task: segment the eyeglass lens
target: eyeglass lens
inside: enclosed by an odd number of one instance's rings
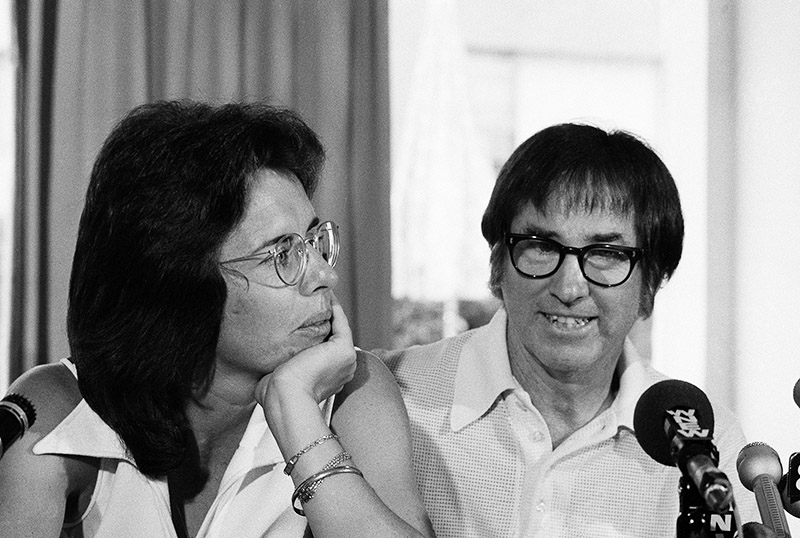
[[[588,280],[597,284],[608,286],[618,285],[626,280],[630,273],[632,265],[630,257],[623,252],[612,249],[597,247],[584,252],[580,264],[584,275]],[[513,254],[515,267],[524,274],[533,277],[543,277],[548,276],[556,272],[562,260],[560,249],[554,244],[534,239],[525,239],[514,244]]]
[[[284,237],[276,247],[276,251],[274,257],[276,270],[281,280],[288,285],[293,285],[301,279],[308,261],[306,243],[310,244],[323,258],[330,266],[334,266],[337,260],[339,247],[338,230],[335,224],[328,221],[318,226],[311,236],[305,239],[296,234],[291,234]]]
[[[311,243],[329,265],[334,266],[337,260],[339,247],[338,240],[338,231],[336,225],[329,221],[320,225],[316,230],[313,237],[311,239]]]
[[[292,234],[284,237],[275,247],[274,262],[278,275],[284,283],[291,285],[298,281],[304,268],[306,260],[305,259],[306,254],[304,241],[297,234]]]

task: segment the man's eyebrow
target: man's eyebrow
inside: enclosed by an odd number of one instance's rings
[[[519,231],[512,233],[517,233],[527,235],[535,235],[541,237],[551,237],[556,235],[555,232],[547,231],[543,228],[530,224],[524,224]]]
[[[533,235],[544,238],[553,239],[558,236],[557,232],[543,228],[532,224],[522,225],[521,229],[518,233],[526,235]],[[587,243],[613,243],[622,241],[624,237],[622,233],[618,232],[608,232],[595,234],[587,238]]]
[[[608,232],[610,233],[597,234],[591,237],[591,241],[597,243],[610,243],[619,242],[623,240],[623,234],[616,232]]]

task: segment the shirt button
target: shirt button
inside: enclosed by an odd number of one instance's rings
[[[536,509],[537,511],[541,513],[542,512],[545,510],[545,502],[542,500],[537,504]]]
[[[537,430],[538,431],[533,432],[531,436],[531,439],[535,442],[540,442],[544,441],[545,437],[545,436],[542,432]]]

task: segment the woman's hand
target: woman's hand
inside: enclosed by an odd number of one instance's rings
[[[377,358],[362,359],[360,368],[345,314],[337,301],[332,297],[332,331],[327,341],[304,350],[282,364],[257,384],[256,397],[263,408],[270,429],[286,462],[291,462],[290,474],[296,487],[345,454],[349,457],[346,464],[360,468],[363,476],[349,473],[328,477],[315,493],[315,497],[303,506],[315,536],[351,537],[356,536],[433,536],[432,530],[414,481],[407,419],[399,392],[391,374]],[[340,390],[350,381],[334,417],[337,426],[332,430],[318,404]],[[389,503],[381,499],[366,478],[372,478]],[[375,408],[381,411],[379,419],[372,420]],[[330,435],[335,431],[342,439]],[[381,439],[376,441],[376,431]]]

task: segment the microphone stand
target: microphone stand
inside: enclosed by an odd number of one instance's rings
[[[710,538],[707,531],[709,527],[709,514],[704,501],[696,488],[682,475],[679,480],[679,515],[676,522],[676,534],[677,538]]]
[[[717,514],[708,509],[705,501],[694,484],[682,475],[679,480],[679,515],[676,521],[676,538],[733,538],[737,532],[737,524],[732,511],[721,514]],[[712,525],[718,527],[712,529]]]

